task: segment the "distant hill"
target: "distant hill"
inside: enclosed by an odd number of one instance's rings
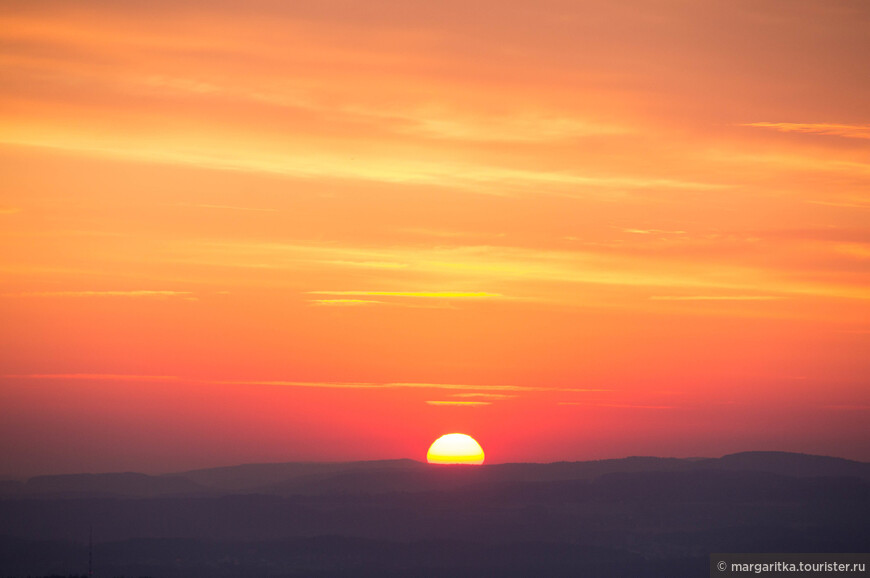
[[[21,488],[23,487],[23,483],[19,481],[15,480],[4,480],[0,482],[0,497],[10,495],[14,495],[20,492]]]
[[[328,463],[304,462],[253,464],[205,469],[155,476],[133,473],[83,474],[33,477],[23,484],[9,483],[0,488],[0,495],[25,497],[42,496],[68,497],[110,495],[124,497],[149,497],[183,495],[220,495],[250,493],[283,496],[438,491],[473,485],[512,482],[543,482],[594,479],[616,473],[693,472],[714,470],[760,472],[795,477],[851,477],[870,480],[870,464],[841,458],[782,452],[744,452],[716,458],[696,458],[690,459],[642,457],[575,462],[533,463],[513,463],[478,466],[435,466],[409,459]]]
[[[101,496],[152,497],[158,496],[200,494],[205,493],[208,489],[182,476],[151,476],[139,473],[82,474],[47,476],[39,476],[31,478],[18,489],[18,494],[24,496],[64,496],[79,497],[83,495]]]
[[[315,479],[325,476],[363,470],[391,471],[426,468],[427,464],[408,459],[344,462],[300,462],[251,464],[195,470],[169,475],[186,478],[202,486],[221,490],[236,491],[254,491],[302,478]]]
[[[676,578],[707,575],[710,552],[862,552],[870,541],[870,464],[826,457],[774,452],[749,452],[716,458],[686,459],[638,457],[601,461],[477,466],[432,466],[411,460],[340,463],[255,464],[158,476],[131,473],[35,477],[0,498],[0,567],[4,577],[81,574],[87,568],[88,538],[93,530],[95,566],[101,576],[151,576],[165,578],[270,578],[346,576],[640,576]]]
[[[798,453],[763,451],[755,451],[730,454],[714,460],[707,460],[708,466],[732,470],[740,470],[763,471],[785,475],[806,477],[819,476],[853,476],[865,479],[870,479],[870,463],[854,461],[841,458]]]
[[[747,452],[716,458],[689,459],[642,457],[576,462],[494,464],[477,467],[459,466],[433,466],[410,460],[400,460],[389,462],[357,462],[345,465],[331,464],[324,468],[297,469],[283,480],[256,488],[258,492],[283,496],[343,493],[347,494],[430,491],[451,489],[471,485],[511,482],[535,482],[581,480],[591,480],[607,475],[620,473],[691,472],[714,470],[762,472],[787,476],[810,477],[856,477],[870,481],[870,464],[838,458],[779,452]],[[206,476],[196,480],[203,485],[210,485]]]

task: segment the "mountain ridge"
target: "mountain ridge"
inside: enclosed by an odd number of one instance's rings
[[[407,458],[384,460],[341,462],[290,462],[245,464],[193,470],[157,475],[128,472],[34,476],[21,483],[0,486],[0,497],[53,497],[114,496],[135,498],[164,496],[223,495],[254,493],[283,496],[340,493],[370,493],[436,491],[469,485],[508,482],[538,482],[594,479],[615,473],[684,472],[711,470],[764,472],[792,477],[854,477],[870,481],[870,463],[830,456],[774,451],[748,451],[724,455],[719,458],[675,458],[648,456],[633,456],[600,460],[535,463],[514,462],[479,466],[450,466],[432,465]]]

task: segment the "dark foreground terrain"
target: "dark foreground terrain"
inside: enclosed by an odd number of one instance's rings
[[[88,534],[92,528],[94,577],[202,578],[321,576],[706,576],[709,552],[865,552],[870,541],[870,464],[826,457],[755,451],[712,459],[641,458],[552,464],[506,464],[476,467],[431,466],[410,460],[332,464],[258,464],[154,476],[133,473],[37,477],[22,483],[0,482],[0,577],[86,574],[88,564]]]

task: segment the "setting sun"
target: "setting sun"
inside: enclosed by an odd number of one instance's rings
[[[484,451],[478,442],[468,435],[459,433],[452,433],[441,436],[433,442],[427,453],[427,461],[431,464],[456,464],[479,465],[484,462]]]

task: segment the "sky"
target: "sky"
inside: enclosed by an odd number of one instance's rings
[[[538,0],[307,2],[4,0],[0,11],[0,476],[128,470],[155,473],[254,462],[424,458],[430,443],[442,434],[461,431],[479,440],[489,463],[617,458],[631,455],[714,456],[745,450],[784,450],[870,460],[870,54],[870,8],[864,0]]]

